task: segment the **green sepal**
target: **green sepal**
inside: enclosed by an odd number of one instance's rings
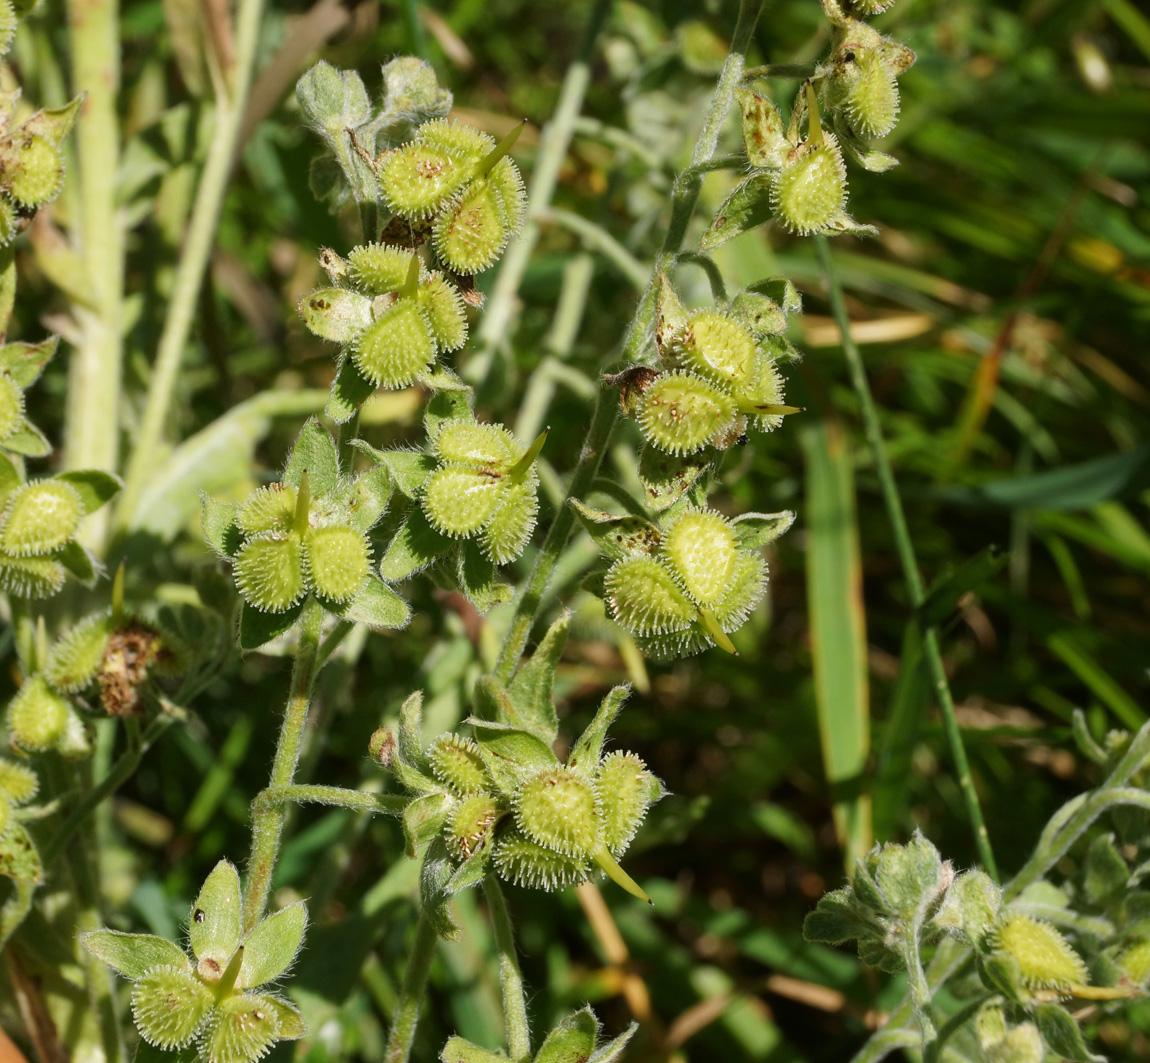
[[[266,612],[255,608],[246,602],[242,603],[239,627],[239,642],[241,650],[253,650],[281,636],[294,625],[302,610],[305,599],[282,612]]]
[[[441,1063],[507,1063],[508,1059],[506,1055],[495,1053],[482,1048],[458,1036],[452,1036],[445,1045],[440,1056]]]
[[[85,586],[92,587],[104,570],[103,566],[98,557],[76,540],[72,540],[55,552],[54,556],[72,576]]]
[[[183,1048],[166,1050],[151,1044],[141,1037],[133,1059],[135,1063],[199,1063],[199,1051],[194,1041]]]
[[[398,753],[408,764],[426,775],[431,775],[422,746],[422,712],[423,694],[420,690],[414,692],[405,699],[400,708],[400,722],[398,732]]]
[[[328,609],[343,619],[355,623],[362,623],[375,630],[403,628],[410,622],[411,610],[408,604],[374,575],[369,577],[360,591],[346,603],[326,605]]]
[[[465,419],[472,419],[472,389],[459,380],[461,387],[457,388],[437,390],[429,400],[424,412],[424,424],[428,437],[433,439],[442,424],[446,421]]]
[[[19,472],[13,462],[0,452],[0,506],[1,508],[9,493],[21,484],[22,480]]]
[[[618,714],[623,703],[630,693],[630,686],[623,685],[614,687],[603,699],[595,716],[573,747],[567,759],[567,766],[574,769],[587,777],[593,777],[598,768],[607,731]]]
[[[466,722],[472,726],[482,759],[491,779],[504,794],[510,795],[515,791],[523,774],[558,765],[559,761],[548,743],[537,735],[524,729],[471,717]]]
[[[339,466],[335,443],[315,418],[309,418],[301,430],[286,464],[283,481],[299,487],[303,471],[307,472],[310,491],[313,497],[322,497],[335,490],[339,484]]]
[[[243,540],[236,521],[237,510],[235,505],[219,501],[201,491],[201,528],[205,539],[212,550],[223,559],[231,559],[237,554]]]
[[[580,522],[602,554],[614,560],[623,560],[631,557],[649,555],[657,549],[661,537],[657,528],[644,518],[630,514],[619,516],[587,506],[579,500],[572,498],[569,503],[575,510]]]
[[[0,877],[5,877],[24,884],[35,886],[42,884],[44,880],[43,867],[39,854],[31,837],[20,822],[10,819],[7,825],[0,834]]]
[[[454,872],[454,866],[447,852],[446,844],[441,834],[437,835],[429,845],[420,870],[420,894],[422,910],[438,935],[445,940],[456,941],[462,937],[462,929],[452,916],[448,906],[449,896],[445,889]]]
[[[458,867],[444,886],[445,892],[452,895],[480,883],[487,872],[495,848],[489,832]]]
[[[24,420],[17,429],[5,438],[0,446],[7,450],[27,457],[38,458],[48,456],[52,451],[52,446],[50,442],[41,430],[29,421]]]
[[[338,424],[346,423],[354,416],[361,406],[376,390],[376,386],[362,376],[351,359],[347,349],[340,354],[335,375],[330,386],[329,396],[324,413],[334,422]]]
[[[412,507],[406,519],[393,538],[380,562],[379,571],[382,578],[390,582],[403,580],[427,567],[455,544],[433,527],[420,507]]]
[[[746,88],[735,88],[735,96],[741,112],[743,140],[750,164],[757,169],[777,169],[781,167],[791,146],[785,135],[782,116],[775,104],[768,98]]]
[[[84,95],[78,95],[61,107],[40,109],[24,122],[22,129],[23,134],[43,137],[55,146],[59,147],[74,125],[85,99]]]
[[[472,387],[462,380],[454,371],[436,363],[432,368],[418,374],[416,378],[417,382],[434,392],[450,392],[457,393],[466,392],[469,396],[472,391]]]
[[[644,489],[644,500],[647,507],[658,512],[665,510],[680,500],[712,466],[714,461],[713,451],[706,450],[690,456],[675,456],[650,445],[644,445],[640,457],[638,474]]]
[[[341,516],[349,525],[362,532],[370,531],[379,521],[386,510],[392,489],[390,473],[385,465],[377,465],[362,473],[341,492],[338,500],[341,507]]]
[[[103,929],[81,935],[80,940],[88,952],[126,978],[135,980],[154,967],[161,966],[189,967],[189,962],[184,950],[172,942],[154,935],[124,933],[113,930]]]
[[[85,515],[93,513],[113,498],[123,487],[123,481],[116,475],[99,470],[90,469],[59,473],[53,478],[69,483],[78,493]]]
[[[798,314],[802,312],[802,299],[801,294],[793,282],[786,278],[769,278],[748,286],[747,291],[768,298],[780,308],[785,315]]]
[[[1077,1063],[1106,1063],[1108,1057],[1090,1052],[1086,1044],[1077,1021],[1068,1014],[1065,1009],[1055,1004],[1044,1003],[1037,1006],[1034,1013],[1034,1019],[1047,1046],[1057,1055]]]
[[[868,172],[879,173],[885,172],[899,165],[897,158],[873,148],[855,134],[847,122],[842,119],[841,112],[835,111],[833,125],[840,146],[848,157]]]
[[[265,1008],[275,1014],[278,1026],[278,1040],[295,1040],[305,1036],[307,1030],[302,1016],[298,1010],[292,1003],[272,994],[262,994],[257,998]]]
[[[303,901],[292,904],[264,918],[243,939],[244,950],[238,983],[241,988],[252,988],[272,981],[283,975],[294,959],[301,945],[307,924],[307,911]]]
[[[550,1031],[534,1058],[533,1063],[584,1063],[594,1050],[599,1024],[590,1008],[586,1007],[562,1020]]]
[[[25,389],[35,383],[47,362],[55,355],[60,337],[54,336],[35,344],[23,343],[10,343],[0,346],[0,370],[6,370],[16,384]]]
[[[430,455],[412,451],[376,452],[391,472],[396,488],[408,498],[414,500],[417,496],[426,480],[437,467],[437,460]]]
[[[239,876],[234,866],[226,860],[220,860],[208,876],[191,908],[188,931],[192,952],[198,960],[208,956],[219,961],[221,970],[231,958],[240,942],[243,919]]]
[[[773,215],[770,199],[772,176],[768,173],[759,173],[752,176],[734,189],[719,207],[711,223],[700,239],[700,251],[707,252],[713,250],[742,233],[766,223]]]
[[[758,549],[774,541],[787,531],[794,522],[796,514],[792,511],[782,511],[774,514],[748,513],[735,517],[731,522],[734,528],[739,549]]]
[[[981,980],[988,988],[1001,994],[1008,1000],[1017,1004],[1024,1004],[1029,1000],[1029,995],[1022,985],[1022,978],[1020,965],[1014,957],[1006,953],[1000,952],[984,956],[976,954],[976,966]]]
[[[554,702],[554,686],[556,671],[568,638],[571,614],[565,610],[553,623],[529,659],[520,666],[508,688],[508,694],[516,717],[499,721],[529,730],[552,743],[558,732],[558,720]]]
[[[456,557],[455,575],[461,591],[480,613],[486,613],[493,605],[510,601],[511,588],[497,577],[495,565],[486,557],[473,539],[460,544]]]
[[[638,1023],[632,1022],[628,1028],[620,1035],[603,1045],[593,1053],[586,1063],[619,1063],[628,1044],[638,1029]]]

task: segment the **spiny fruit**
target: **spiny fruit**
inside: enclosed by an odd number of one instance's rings
[[[824,230],[843,212],[847,197],[847,174],[841,151],[833,134],[823,131],[821,142],[804,141],[790,152],[781,169],[773,177],[770,196],[775,215],[788,230],[803,235]]]

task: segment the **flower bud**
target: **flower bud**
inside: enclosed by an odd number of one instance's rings
[[[677,371],[663,374],[643,391],[636,404],[636,419],[645,438],[657,448],[675,454],[693,454],[715,440],[723,440],[737,418],[734,401],[731,396],[693,373]]]
[[[0,802],[13,805],[21,805],[31,800],[38,791],[38,778],[35,772],[26,766],[5,758],[0,758]]]
[[[643,761],[632,753],[614,752],[604,758],[596,774],[595,785],[602,817],[604,842],[614,855],[619,856],[626,850],[644,819],[651,804],[661,793],[661,786],[647,770]]]
[[[776,216],[789,231],[804,235],[824,230],[842,213],[847,197],[847,175],[840,148],[833,134],[823,131],[818,145],[811,140],[802,143],[790,152],[783,166],[774,176],[770,194],[771,204]]]
[[[297,494],[295,486],[289,483],[274,483],[258,489],[247,497],[236,513],[236,524],[245,536],[255,536],[270,533],[285,533],[291,529],[297,502]]]
[[[42,675],[35,674],[26,681],[9,704],[7,722],[13,744],[27,752],[43,752],[53,748],[65,737],[71,719],[75,714],[70,704],[63,696],[52,689]]]
[[[300,537],[296,533],[283,534],[278,533],[250,540],[243,545],[234,561],[234,574],[241,594],[249,604],[262,611],[283,612],[297,603],[303,596],[306,590]]]
[[[304,539],[304,556],[305,572],[316,592],[323,597],[335,602],[345,602],[361,589],[369,574],[370,566],[369,546],[365,535],[351,527],[337,525],[310,529]]]
[[[55,198],[63,186],[63,166],[58,147],[45,136],[32,135],[18,153],[16,165],[9,179],[7,190],[16,201],[26,208],[36,208]]]
[[[375,385],[393,389],[407,387],[421,374],[429,369],[435,358],[436,350],[433,335],[416,301],[401,297],[357,336],[351,349],[353,361],[363,377]]]
[[[20,425],[23,421],[25,405],[24,400],[24,392],[6,372],[0,372],[0,443],[11,435]]]
[[[546,769],[528,777],[520,784],[514,798],[516,823],[521,831],[531,840],[566,856],[586,859],[593,856],[603,844],[602,831],[594,788],[582,775],[565,766]]]
[[[1020,913],[1006,916],[991,932],[990,941],[993,948],[1006,953],[1017,961],[1022,983],[1031,989],[1065,989],[1072,985],[1084,983],[1088,977],[1085,964],[1059,931],[1049,923]]]
[[[9,495],[0,530],[0,551],[15,557],[23,557],[47,554],[62,547],[71,540],[84,513],[83,503],[76,489],[63,480],[40,480],[21,485]]]
[[[43,672],[48,682],[58,690],[70,693],[79,691],[94,679],[103,662],[111,630],[111,620],[108,613],[103,612],[86,618],[72,628],[53,645]]]
[[[475,792],[468,794],[455,804],[448,815],[444,829],[444,836],[450,854],[459,859],[466,859],[477,849],[497,819],[501,810],[491,795],[485,792]]]
[[[211,992],[188,970],[172,965],[163,965],[149,970],[135,982],[132,995],[133,1016],[136,1027],[145,1041],[161,1049],[170,1049],[184,1046],[190,1042],[202,1025],[212,1006],[213,1000]]]
[[[371,759],[383,767],[390,769],[395,761],[397,746],[396,736],[392,728],[385,726],[376,729],[372,734],[369,743],[368,751]]]
[[[488,789],[489,783],[477,745],[472,739],[448,733],[438,737],[427,750],[427,759],[433,773],[437,779],[456,793],[462,795],[480,792]]]
[[[564,889],[584,881],[589,877],[590,868],[585,860],[564,855],[533,841],[518,829],[512,828],[501,834],[493,855],[494,864],[500,877],[526,888],[536,888],[552,891]]]

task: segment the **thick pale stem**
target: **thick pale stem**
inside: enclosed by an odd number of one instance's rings
[[[383,1059],[385,1063],[407,1063],[409,1058],[421,1004],[424,996],[428,973],[437,941],[437,935],[429,919],[421,912],[417,925],[415,939],[409,954],[399,1000],[395,1009],[393,1021]]]
[[[513,1063],[528,1063],[531,1056],[530,1034],[527,1020],[524,985],[516,954],[513,929],[505,899],[498,881],[491,873],[484,878],[483,886],[489,909],[500,961],[500,980],[510,1056]]]

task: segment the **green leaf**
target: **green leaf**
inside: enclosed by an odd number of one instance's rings
[[[496,603],[507,600],[507,592],[500,589],[506,585],[496,578],[496,570],[492,561],[485,557],[474,540],[468,540],[463,543],[457,554],[455,574],[461,591],[480,613],[485,613]]]
[[[508,1057],[504,1055],[494,1053],[473,1044],[458,1036],[452,1036],[445,1045],[440,1056],[442,1063],[507,1063]]]
[[[298,618],[303,606],[303,601],[281,613],[262,612],[244,601],[241,609],[239,631],[239,643],[242,650],[253,650],[282,635],[292,627]]]
[[[438,836],[443,829],[452,801],[448,795],[440,791],[417,798],[408,803],[402,815],[402,823],[405,842],[406,856],[415,857],[422,846]]]
[[[590,1008],[586,1007],[559,1022],[549,1033],[534,1058],[533,1063],[585,1063],[594,1050],[599,1024]]]
[[[472,395],[471,388],[459,380],[460,387],[449,390],[437,390],[428,402],[424,412],[424,425],[429,438],[433,438],[444,421],[473,418],[471,405]]]
[[[118,476],[99,470],[79,470],[57,474],[54,478],[69,483],[79,494],[85,514],[90,514],[100,508],[114,497],[123,487],[123,482]]]
[[[466,722],[472,726],[484,764],[491,778],[504,793],[509,794],[515,790],[522,773],[558,765],[559,761],[548,743],[535,734],[523,729],[471,717]]]
[[[306,422],[299,435],[286,464],[283,481],[298,486],[303,472],[307,471],[310,491],[314,497],[326,496],[338,488],[340,479],[338,459],[335,444],[331,437],[315,418],[311,418]]]
[[[226,860],[220,860],[209,875],[192,905],[188,931],[192,951],[198,961],[208,957],[218,961],[222,971],[240,943],[243,916],[239,876],[234,866]]]
[[[0,834],[0,876],[29,885],[38,886],[44,881],[43,868],[39,854],[29,834],[21,823],[10,819],[6,827]]]
[[[959,566],[957,570],[936,581],[929,590],[918,611],[924,626],[938,626],[950,617],[958,602],[967,592],[975,590],[1003,568],[1009,562],[1009,555],[1000,553],[995,546],[990,546]]]
[[[780,169],[792,147],[785,135],[782,117],[778,109],[770,99],[745,88],[735,88],[735,96],[741,112],[743,138],[750,166],[761,169]]]
[[[201,492],[202,505],[201,516],[201,526],[207,544],[222,558],[227,559],[233,558],[242,544],[242,537],[236,522],[236,507],[232,504],[221,502]]]
[[[24,420],[21,424],[13,433],[6,437],[0,446],[9,451],[29,457],[37,458],[49,455],[52,450],[51,444],[42,431],[29,421]]]
[[[592,1054],[586,1063],[619,1063],[628,1044],[638,1029],[638,1023],[633,1022],[622,1034],[603,1045]]]
[[[362,623],[375,630],[404,628],[411,619],[411,609],[405,601],[376,577],[372,576],[366,582],[361,590],[346,604],[328,606],[331,610],[342,618],[354,623]]]
[[[558,721],[554,701],[554,686],[556,670],[566,644],[570,626],[571,613],[565,610],[552,624],[530,658],[520,666],[508,689],[510,700],[515,710],[515,718],[500,721],[530,730],[549,742],[554,742],[558,732]]]
[[[408,498],[414,500],[418,495],[425,481],[438,465],[435,457],[414,451],[385,451],[377,452],[378,458],[386,464],[392,475],[395,487]]]
[[[59,337],[53,336],[37,344],[21,343],[11,343],[0,346],[0,369],[6,370],[16,384],[25,389],[35,383],[47,362],[53,357],[57,350]]]
[[[73,540],[55,552],[54,556],[72,576],[84,585],[89,587],[94,586],[97,579],[104,571],[103,565],[95,555],[77,541]]]
[[[839,945],[854,940],[864,935],[869,928],[868,922],[857,909],[853,899],[853,891],[848,888],[841,888],[825,895],[820,899],[815,909],[804,918],[802,930],[805,941]]]
[[[301,945],[307,924],[307,911],[303,901],[292,904],[262,919],[243,939],[244,950],[239,979],[240,988],[252,988],[272,981],[282,976],[294,959]]]
[[[752,176],[734,189],[722,203],[700,241],[700,251],[707,252],[715,249],[744,232],[764,224],[772,217],[770,194],[772,179],[770,174],[763,173]]]
[[[607,731],[617,715],[630,692],[630,686],[616,686],[605,696],[595,716],[573,747],[567,759],[567,765],[589,777],[594,775],[598,768]]]
[[[106,929],[83,934],[80,939],[85,948],[98,959],[126,978],[134,980],[152,968],[160,966],[190,967],[189,960],[183,949],[172,942],[154,935],[125,933]]]
[[[429,845],[420,870],[420,896],[422,909],[437,934],[446,940],[457,941],[462,937],[462,929],[453,917],[448,905],[450,897],[445,889],[453,874],[454,866],[447,852],[446,844],[442,835],[438,833]]]
[[[774,541],[787,531],[795,521],[794,511],[783,511],[778,513],[769,514],[757,513],[746,513],[734,518],[732,522],[735,528],[738,545],[743,549],[758,549]]]
[[[364,403],[375,391],[375,385],[362,377],[346,350],[340,356],[336,373],[332,382],[324,412],[334,423],[343,424],[350,420]]]
[[[424,569],[454,545],[453,541],[436,530],[427,519],[421,508],[412,507],[407,518],[389,544],[379,567],[380,577],[390,582],[400,581]]]
[[[429,775],[422,747],[422,710],[423,694],[421,690],[417,690],[407,697],[401,705],[400,714],[400,723],[398,731],[398,753],[407,764]]]
[[[580,522],[602,554],[614,560],[622,560],[637,556],[646,556],[656,551],[661,539],[660,530],[644,518],[630,514],[619,516],[587,506],[579,500],[573,498],[568,501],[575,510]]]
[[[1039,1004],[1033,1014],[1041,1034],[1048,1047],[1058,1055],[1078,1063],[1106,1063],[1107,1057],[1090,1052],[1085,1042],[1079,1025],[1063,1008],[1055,1004]]]

